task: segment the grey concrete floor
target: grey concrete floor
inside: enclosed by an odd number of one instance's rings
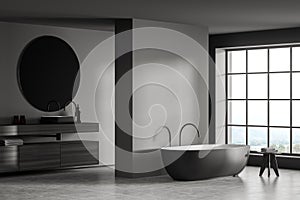
[[[183,200],[219,200],[247,200],[251,199],[256,200],[268,199],[273,200],[281,200],[285,199],[290,200],[300,199],[300,171],[290,170],[280,170],[281,176],[276,178],[273,172],[269,178],[265,174],[262,178],[258,176],[259,168],[255,167],[248,167],[237,177],[229,177],[219,178],[201,181],[185,182],[176,182],[167,176],[133,179],[114,178],[113,169],[106,167],[100,167],[98,168],[90,168],[36,173],[0,176],[0,200],[30,199],[31,200],[86,200],[99,199],[112,200],[116,199],[121,200],[165,200],[170,199]]]

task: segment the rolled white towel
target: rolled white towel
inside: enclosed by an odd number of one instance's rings
[[[25,144],[23,143],[25,142],[21,139],[17,138],[0,138],[0,145],[3,146],[17,146]]]

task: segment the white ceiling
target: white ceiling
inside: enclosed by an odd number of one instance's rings
[[[296,27],[300,26],[300,0],[250,0],[246,1],[242,0],[47,0],[0,0],[0,18],[22,18],[26,17],[51,18],[136,18],[157,20],[183,23],[195,25],[201,25],[208,26],[211,33],[223,33],[271,29],[277,28]]]

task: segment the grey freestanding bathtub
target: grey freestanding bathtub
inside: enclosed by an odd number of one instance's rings
[[[165,166],[166,170],[171,177],[176,180],[188,181],[205,179],[224,176],[231,176],[238,175],[245,167],[248,161],[250,150],[250,146],[244,145],[233,145],[199,145],[181,146],[165,147],[161,149],[162,158]]]

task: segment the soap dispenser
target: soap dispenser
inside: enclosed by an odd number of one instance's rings
[[[81,113],[80,108],[78,103],[77,105],[74,101],[70,101],[66,103],[64,109],[64,111],[60,114],[63,114],[65,116],[69,116],[66,110],[66,106],[70,103],[74,105],[75,110],[74,121],[77,123],[81,123],[81,119],[80,115]]]
[[[77,123],[81,123],[81,115],[80,117],[81,113],[80,108],[78,103],[76,106],[75,113],[75,115],[77,119],[76,118]]]

